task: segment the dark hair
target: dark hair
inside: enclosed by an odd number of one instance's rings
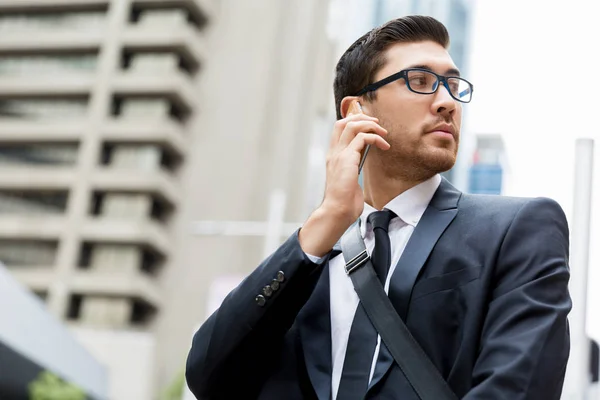
[[[334,93],[337,118],[342,119],[340,108],[343,97],[356,95],[362,88],[373,82],[374,76],[385,63],[385,52],[392,44],[407,42],[433,41],[446,48],[450,45],[448,32],[444,25],[432,17],[416,15],[417,16],[407,16],[392,20],[381,26],[373,29],[354,42],[341,57],[337,64],[334,82]],[[365,95],[369,101],[375,99],[375,92],[369,92]]]

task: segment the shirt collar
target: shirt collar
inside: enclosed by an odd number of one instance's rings
[[[402,221],[411,226],[416,227],[440,184],[442,179],[440,175],[436,174],[431,178],[411,188],[392,199],[384,208],[393,211]],[[367,219],[369,215],[377,210],[369,204],[365,203],[363,211],[360,217],[361,228],[361,232],[364,238],[366,233],[367,223]]]

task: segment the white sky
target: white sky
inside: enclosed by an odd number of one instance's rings
[[[546,196],[557,200],[563,207],[570,222],[573,214],[574,154],[576,137],[588,137],[600,142],[600,74],[595,73],[600,70],[600,23],[597,19],[600,9],[600,1],[508,0],[479,0],[476,4],[470,73],[468,78],[475,84],[474,99],[469,106],[465,128],[472,133],[499,133],[504,137],[510,173],[504,194],[519,196]],[[596,233],[600,228],[600,213],[592,214],[592,230],[587,312],[590,336],[600,339],[600,262]],[[600,185],[600,155],[596,144],[595,191]]]

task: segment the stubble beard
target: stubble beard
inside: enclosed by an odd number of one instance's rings
[[[389,179],[417,182],[424,181],[439,173],[447,171],[453,167],[456,161],[456,154],[458,147],[458,140],[452,145],[445,147],[434,146],[423,141],[422,133],[409,132],[405,126],[399,125],[388,128],[389,133],[385,138],[390,145],[390,149],[384,151],[376,149],[380,172]]]

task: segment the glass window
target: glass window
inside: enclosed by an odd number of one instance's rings
[[[31,120],[73,118],[81,118],[86,116],[87,108],[87,99],[41,99],[0,99],[0,118],[9,118]]]
[[[75,29],[94,30],[101,29],[105,26],[106,20],[106,11],[80,11],[78,12],[41,12],[19,13],[10,13],[0,15],[0,33],[4,35],[6,31],[15,32],[32,30],[61,29]]]
[[[79,72],[90,73],[95,71],[97,63],[97,54],[74,54],[72,55],[0,55],[0,75],[26,75]]]
[[[452,0],[449,8],[448,29],[451,40],[449,52],[459,69],[464,70],[467,68],[466,61],[466,50],[468,19],[468,10],[461,0]]]
[[[34,166],[53,165],[73,165],[76,161],[78,148],[77,144],[0,144],[0,165],[30,165]]]
[[[9,267],[14,266],[54,266],[55,258],[57,247],[57,242],[55,241],[27,240],[0,239],[0,261]]]
[[[62,192],[45,192],[23,191],[16,191],[0,190],[0,214],[19,214],[23,215],[38,214],[60,214],[65,212],[66,208],[68,194],[66,191]]]

